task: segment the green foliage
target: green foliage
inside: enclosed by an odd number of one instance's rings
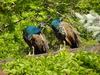
[[[65,75],[63,74],[72,75],[87,75],[85,74],[92,75],[99,75],[100,73],[100,62],[99,58],[100,60],[100,55],[93,54],[83,51],[78,51],[80,52],[73,54],[75,53],[71,53],[64,51],[62,52],[60,52],[60,53],[53,56],[50,53],[49,55],[45,57],[46,56],[36,57],[26,57],[17,59],[9,63],[3,65],[4,70],[7,72],[8,72],[9,75]]]
[[[99,0],[75,0],[32,0],[0,0],[0,59],[10,58],[15,59],[14,61],[4,64],[3,65],[3,69],[8,72],[9,75],[65,75],[99,75],[100,73],[100,67],[98,66],[100,62],[100,56],[95,54],[91,54],[86,52],[72,53],[66,53],[66,51],[65,51],[53,56],[50,55],[46,57],[43,56],[39,57],[26,57],[27,51],[29,50],[28,46],[24,41],[22,35],[22,31],[26,26],[31,25],[39,26],[39,23],[42,22],[46,22],[45,28],[42,30],[46,37],[49,43],[50,49],[57,50],[59,49],[59,41],[56,39],[52,30],[50,27],[50,24],[51,20],[47,20],[51,17],[53,18],[65,16],[64,20],[71,23],[75,28],[79,31],[82,38],[82,42],[86,45],[95,44],[94,40],[92,41],[87,42],[85,39],[91,40],[91,34],[86,32],[86,30],[81,26],[79,25],[77,20],[72,13],[71,9],[72,10],[86,12],[88,12],[88,10],[93,8],[95,10],[98,12],[99,12]],[[62,13],[60,14],[56,13],[58,12]],[[95,3],[91,5],[90,3],[94,3],[93,2]]]
[[[86,13],[91,10],[94,10],[100,14],[100,9],[99,11],[100,7],[100,0],[81,0],[77,3],[76,7],[77,9],[85,13]],[[82,11],[83,10],[85,11]]]

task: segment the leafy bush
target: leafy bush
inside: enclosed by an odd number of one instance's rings
[[[78,1],[75,7],[77,8],[77,10],[83,13],[84,11],[84,13],[88,13],[90,10],[94,10],[98,13],[100,14],[100,9],[99,11],[100,8],[100,4],[99,6],[100,1],[98,0],[82,0]]]
[[[79,13],[75,13],[78,18],[79,18],[81,23],[83,23],[84,28],[88,31],[86,32],[92,32],[92,37],[95,38],[99,43],[100,41],[100,22],[99,24],[100,20],[100,16],[92,10],[88,13],[90,14],[86,14],[82,15]]]
[[[99,0],[75,0],[31,0],[0,0],[0,60],[3,59],[1,60],[8,58],[15,59],[14,61],[3,64],[3,68],[8,74],[9,75],[65,75],[99,75],[100,73],[100,69],[99,65],[100,61],[100,56],[96,54],[93,54],[85,52],[71,53],[64,51],[56,55],[50,55],[46,57],[43,56],[39,57],[26,57],[27,53],[28,49],[29,50],[27,45],[24,41],[22,37],[22,31],[26,26],[31,25],[39,26],[39,25],[41,22],[46,23],[45,27],[43,30],[43,32],[48,40],[50,48],[50,49],[57,50],[59,49],[58,44],[59,46],[59,40],[58,42],[54,35],[51,28],[50,27],[50,17],[54,18],[58,17],[62,17],[62,14],[65,18],[63,19],[70,23],[76,28],[77,28],[81,35],[82,39],[82,47],[84,43],[84,45],[88,45],[95,44],[94,40],[91,40],[91,34],[87,32],[86,31],[83,27],[78,24],[76,17],[74,17],[71,11],[72,9],[76,11],[78,10],[79,11],[87,13],[92,8],[100,14],[99,11]],[[88,39],[89,41],[89,42],[86,40],[84,39]],[[57,13],[59,12],[60,14]],[[98,7],[97,5],[98,3]]]
[[[73,54],[75,53],[70,53],[66,51],[63,51],[58,54],[52,56],[50,53],[48,56],[35,57],[31,56],[33,57],[29,57],[19,58],[9,63],[4,64],[3,67],[6,72],[8,72],[9,75],[65,75],[63,74],[68,75],[87,75],[85,74],[92,75],[99,75],[100,73],[100,55],[97,55],[93,53],[92,54],[84,51],[78,51],[80,52]]]

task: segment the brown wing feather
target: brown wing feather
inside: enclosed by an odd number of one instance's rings
[[[65,38],[65,39],[70,46],[73,47],[74,44],[75,46],[75,43],[77,47],[79,43],[79,39],[77,34],[73,27],[68,23],[66,22],[61,22],[61,26],[62,26],[65,32],[66,37]]]
[[[48,45],[45,39],[42,35],[42,34],[38,35],[33,35],[32,40],[31,39],[32,43],[33,47],[34,45],[35,50],[35,54],[37,54],[46,53],[48,50]]]

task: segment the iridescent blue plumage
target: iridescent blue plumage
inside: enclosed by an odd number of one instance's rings
[[[51,24],[54,28],[55,26],[55,28],[59,26],[61,21],[60,19],[54,19]]]
[[[27,38],[30,39],[31,39],[34,34],[37,34],[41,32],[42,31],[38,28],[34,26],[27,26],[24,31]]]

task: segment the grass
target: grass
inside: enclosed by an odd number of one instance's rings
[[[79,50],[78,52],[74,53],[72,53],[68,51],[66,49],[62,51],[57,54],[54,55],[50,54],[47,56],[38,56],[40,57],[28,56],[26,58],[26,56],[18,58],[17,58],[14,60],[5,64],[3,64],[3,67],[4,71],[8,73],[8,75],[99,75],[100,73],[100,55],[94,53],[90,53],[85,51]]]

